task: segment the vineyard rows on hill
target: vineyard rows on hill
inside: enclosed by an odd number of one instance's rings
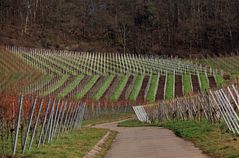
[[[1,91],[5,90],[7,77],[16,79],[20,84],[19,80],[28,81],[27,84],[23,84],[17,92],[25,94],[32,94],[42,96],[48,96],[60,98],[64,98],[78,100],[88,100],[99,101],[103,100],[116,101],[123,101],[156,102],[164,99],[168,100],[197,92],[219,87],[223,84],[224,79],[217,69],[213,69],[207,66],[203,66],[192,62],[177,58],[161,58],[158,56],[148,56],[132,54],[102,53],[77,52],[39,49],[22,48],[14,47],[7,47],[8,53],[5,52],[1,54],[3,60],[0,60],[0,67],[3,72],[0,77],[1,81]],[[6,62],[4,53],[9,58],[17,58],[16,63],[10,64]],[[11,76],[5,76],[6,72],[11,72]],[[19,74],[13,73],[18,71]]]

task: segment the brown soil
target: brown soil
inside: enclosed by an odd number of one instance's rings
[[[191,78],[192,78],[193,92],[196,92],[194,93],[200,92],[200,83],[199,85],[198,77],[196,75],[192,75]]]
[[[104,76],[102,76],[99,78],[98,79],[91,89],[87,92],[87,93],[83,98],[83,100],[87,98],[92,98],[93,96],[99,89],[105,80],[107,78]]]
[[[68,86],[69,86],[70,83],[74,81],[75,77],[73,76],[69,76],[67,80],[65,81],[67,82],[63,82],[65,83],[54,92],[51,94],[51,95],[55,97],[62,92],[63,92],[64,89]]]
[[[176,75],[175,78],[175,95],[176,97],[180,97],[183,96],[182,83],[182,76],[180,75]]]
[[[131,75],[128,80],[125,87],[124,88],[119,98],[119,100],[127,100],[126,95],[127,90],[128,92],[128,88],[132,88],[131,87],[130,85],[134,83],[133,82],[134,77],[135,76]]]
[[[209,84],[210,88],[216,88],[217,87],[215,79],[213,76],[209,76],[211,77],[208,77],[209,81]]]
[[[117,86],[117,85],[119,82],[121,78],[122,77],[117,76],[115,77],[114,78],[110,85],[101,98],[104,99],[102,100],[108,99],[108,98],[113,92]]]
[[[164,91],[165,81],[166,77],[164,76],[160,76],[159,81],[158,87],[156,95],[156,101],[161,100],[165,99],[164,98]]]
[[[90,76],[85,76],[81,81],[77,87],[65,97],[70,98],[74,97],[78,92],[79,94],[79,92],[85,85],[90,79]]]
[[[137,100],[140,101],[145,101],[144,97],[145,93],[145,91],[147,87],[149,80],[149,76],[145,76],[143,80],[143,82],[139,93],[137,97]]]

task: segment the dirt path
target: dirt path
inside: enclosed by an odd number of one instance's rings
[[[193,144],[177,137],[168,129],[152,127],[135,127],[133,128],[117,127],[118,121],[113,123],[109,123],[105,124],[97,125],[94,127],[101,128],[107,128],[113,130],[115,130],[119,132],[116,138],[113,143],[111,148],[108,152],[105,158],[208,158],[207,156],[202,154],[200,150],[196,148]]]

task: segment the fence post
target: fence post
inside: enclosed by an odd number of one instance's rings
[[[14,142],[13,155],[15,155],[16,154],[17,144],[18,137],[19,129],[21,118],[22,107],[23,101],[23,96],[20,96],[19,101],[19,106],[18,117],[16,127],[15,141]]]
[[[32,145],[36,130],[37,130],[38,121],[40,116],[43,104],[43,100],[44,101],[42,98],[38,112],[37,117],[35,121],[33,132],[30,142],[29,149],[30,150]]]
[[[37,101],[37,96],[34,100],[34,101],[31,112],[28,125],[25,138],[24,142],[23,149],[22,153],[24,154],[26,147],[28,137],[31,125],[33,116],[34,114],[35,109]]]
[[[47,105],[47,109],[46,109],[43,123],[40,134],[38,142],[38,147],[39,147],[42,139],[43,131],[44,133],[44,128],[45,126],[48,113],[51,101],[51,99],[49,99]]]

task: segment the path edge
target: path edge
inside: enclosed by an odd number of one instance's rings
[[[112,144],[112,143],[116,137],[116,135],[119,133],[116,131],[109,130],[102,138],[83,158],[92,158],[101,157],[105,156],[105,155],[110,148]]]

